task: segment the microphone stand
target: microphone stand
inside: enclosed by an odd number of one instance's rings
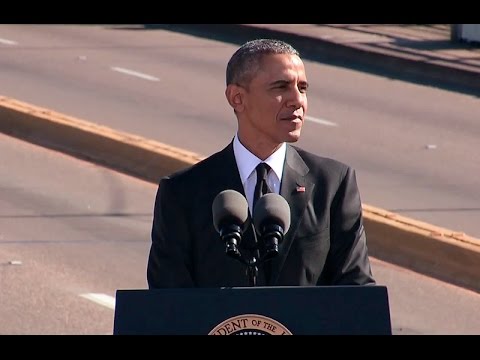
[[[250,258],[246,258],[240,251],[238,248],[238,242],[226,242],[226,254],[231,257],[239,261],[247,267],[247,274],[249,281],[249,287],[255,287],[257,283],[258,271],[258,265],[263,264],[265,261],[270,260],[277,255],[278,255],[278,239],[283,240],[283,231],[281,227],[273,225],[264,234],[268,239],[275,239],[277,240],[266,246],[266,251],[264,255],[260,257],[258,245],[257,233],[253,224],[252,223],[253,234],[255,241],[254,253]]]
[[[258,274],[258,270],[257,261],[254,255],[250,260],[246,261],[247,267],[247,274],[249,278],[249,286],[251,287],[255,287],[256,285],[257,278]]]
[[[220,237],[225,243],[226,248],[225,249],[227,256],[231,257],[238,261],[239,261],[247,267],[247,275],[249,279],[249,286],[253,287],[256,286],[258,271],[257,261],[256,254],[258,257],[258,243],[254,227],[253,232],[256,247],[254,253],[251,258],[247,258],[241,253],[239,249],[239,245],[241,241],[242,233],[241,229],[238,225],[233,224],[221,228],[220,233]]]
[[[226,254],[231,257],[239,261],[247,267],[246,272],[249,279],[249,287],[255,287],[257,282],[258,272],[257,259],[255,255],[254,255],[249,258],[244,257],[236,245],[232,247],[232,244],[227,245]],[[255,252],[258,253],[258,249],[255,249]]]

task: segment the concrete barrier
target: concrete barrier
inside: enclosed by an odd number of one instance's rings
[[[64,152],[74,156],[94,162],[152,182],[158,182],[161,176],[195,163],[203,158],[197,154],[134,135],[122,132],[43,108],[35,106],[10,98],[0,96],[0,131],[6,134],[20,138],[36,144]]]
[[[200,155],[138,136],[122,132],[9,98],[0,96],[0,131],[6,134],[100,164],[157,184],[161,177],[191,165],[202,159]],[[480,292],[480,240],[467,235],[402,216],[364,203],[363,210],[370,254],[375,257],[475,291]]]
[[[454,284],[480,292],[480,239],[469,236],[464,233],[457,232],[399,215],[367,204],[363,204],[363,211],[369,247],[371,255],[384,260],[445,281]]]

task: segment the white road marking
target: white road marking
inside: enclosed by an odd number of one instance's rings
[[[0,42],[1,44],[10,45],[16,45],[19,44],[15,41],[2,38],[0,38]]]
[[[88,293],[84,294],[80,294],[80,296],[96,303],[104,306],[113,310],[115,309],[115,298],[105,294],[97,293]]]
[[[329,121],[324,119],[317,118],[310,116],[305,116],[305,120],[311,121],[322,125],[329,126],[338,126],[338,124]]]
[[[129,75],[138,77],[146,80],[153,81],[159,81],[160,79],[150,75],[131,70],[125,68],[117,67],[111,67],[112,70],[115,71]]]

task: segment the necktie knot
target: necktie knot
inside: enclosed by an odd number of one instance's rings
[[[263,163],[259,163],[256,168],[257,176],[257,183],[261,181],[266,181],[267,179],[268,171],[270,170],[270,166],[268,164],[261,162]]]

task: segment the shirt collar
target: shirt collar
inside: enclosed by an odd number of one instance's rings
[[[244,185],[251,173],[262,160],[257,157],[241,144],[238,138],[238,134],[236,134],[233,143],[233,148],[236,161],[239,171],[242,183]],[[283,172],[283,167],[286,154],[286,143],[282,143],[282,145],[269,157],[263,162],[267,163],[275,173],[278,179],[281,180]]]

